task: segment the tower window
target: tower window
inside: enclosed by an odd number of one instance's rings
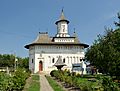
[[[65,25],[62,25],[63,31],[64,33],[65,31]]]

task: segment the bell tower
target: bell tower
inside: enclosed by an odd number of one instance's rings
[[[64,15],[63,8],[61,14],[61,15],[58,21],[57,20],[55,24],[57,25],[57,32],[56,37],[70,37],[70,35],[68,33],[68,27],[69,21],[67,19],[66,20]]]

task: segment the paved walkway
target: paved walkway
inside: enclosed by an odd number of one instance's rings
[[[43,74],[40,74],[40,91],[54,91],[52,88],[49,84],[47,80]]]

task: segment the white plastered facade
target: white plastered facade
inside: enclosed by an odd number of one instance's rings
[[[68,48],[71,46],[58,46],[60,47],[55,46],[57,47],[53,46],[55,47],[48,45],[50,46],[45,45],[47,46],[42,46],[36,45],[38,46],[32,46],[32,48],[30,48],[29,53],[29,69],[34,73],[40,72],[39,71],[39,64],[41,60],[42,62],[43,67],[42,71],[46,73],[50,73],[51,71],[56,69],[56,67],[54,65],[58,59],[59,55],[60,56],[63,58],[61,59],[65,61],[63,62],[67,65],[62,68],[63,69],[67,69],[71,71],[72,71],[72,64],[82,63],[84,62],[79,60],[82,59],[84,59],[84,49],[81,47],[73,46],[72,50],[71,48]],[[84,67],[83,65],[84,68],[85,70],[86,69],[85,63],[84,65],[83,63]],[[87,72],[84,70],[84,74]],[[54,63],[53,61],[54,58]],[[62,51],[59,51],[60,50]]]

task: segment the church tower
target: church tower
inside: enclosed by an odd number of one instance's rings
[[[61,14],[61,15],[59,19],[55,24],[57,25],[57,32],[56,37],[70,37],[70,35],[68,33],[68,27],[69,21],[67,19],[66,20],[64,15],[63,8]]]

